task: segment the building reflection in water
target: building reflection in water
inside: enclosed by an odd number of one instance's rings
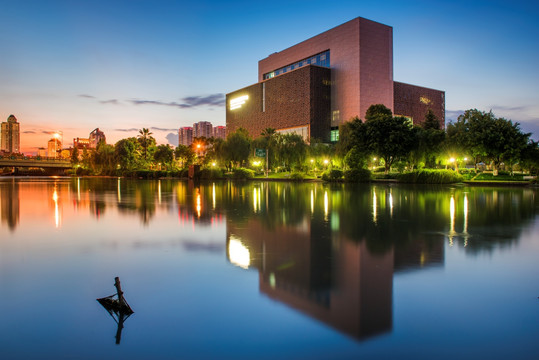
[[[19,183],[12,178],[12,181],[4,182],[0,182],[0,217],[1,221],[7,225],[10,231],[14,231],[17,226],[19,222],[20,214],[19,184]]]
[[[272,191],[271,185],[263,184],[252,190],[252,210],[255,215],[238,219],[227,217],[227,257],[231,264],[246,269],[256,269],[259,274],[259,288],[260,292],[334,328],[359,340],[391,331],[393,318],[393,275],[398,272],[407,272],[427,268],[443,266],[445,235],[439,232],[424,232],[424,227],[416,227],[416,223],[406,224],[402,218],[414,213],[414,206],[421,202],[412,194],[397,191],[397,197],[391,188],[371,188],[355,209],[346,194],[311,188],[306,193],[305,210],[299,215],[287,214],[288,193],[284,189]],[[455,198],[446,198],[453,209],[449,211],[453,220],[451,228],[455,227]],[[382,241],[377,236],[391,238],[389,244],[376,245]],[[259,192],[266,192],[266,203],[260,200]],[[387,222],[400,215],[400,220],[392,225]],[[468,213],[468,199],[464,195],[465,210],[464,214]],[[350,223],[350,213],[356,211],[354,223]],[[399,215],[398,203],[406,209]],[[441,223],[435,225],[443,226],[443,214],[439,215]],[[242,189],[235,189],[235,193],[242,193]],[[360,229],[356,234],[350,228]],[[299,206],[297,199],[291,199]],[[464,225],[467,221],[467,214],[464,218]]]

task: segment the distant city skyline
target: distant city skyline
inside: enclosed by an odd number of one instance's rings
[[[0,10],[3,16],[0,25],[0,84],[0,120],[4,121],[13,113],[20,123],[21,151],[36,153],[38,148],[45,146],[53,133],[62,131],[65,145],[70,147],[71,139],[85,136],[97,126],[106,133],[108,144],[137,134],[139,129],[149,128],[158,143],[178,144],[178,129],[202,121],[209,121],[215,126],[225,125],[225,94],[251,84],[258,71],[258,60],[359,16],[394,27],[394,80],[446,90],[446,122],[453,120],[465,109],[477,108],[520,123],[524,132],[534,132],[533,139],[539,138],[539,74],[535,63],[539,55],[539,4],[527,1],[387,1],[382,4],[374,1],[342,1],[336,6],[317,0],[307,3],[293,1],[269,17],[267,4],[241,1],[226,2],[206,1],[187,3],[172,1],[153,2],[97,1],[90,3],[62,1],[29,1],[16,2],[0,0]]]

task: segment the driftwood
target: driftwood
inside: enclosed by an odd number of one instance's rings
[[[97,300],[107,311],[115,321],[118,326],[116,336],[116,344],[120,344],[121,338],[121,334],[123,327],[123,323],[128,317],[134,313],[134,312],[129,305],[125,299],[122,291],[119,277],[115,277],[115,282],[114,286],[116,287],[117,293],[103,298],[98,298]]]

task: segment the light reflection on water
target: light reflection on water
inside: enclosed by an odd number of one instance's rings
[[[460,347],[492,357],[539,355],[534,339],[539,335],[536,281],[539,231],[536,189],[425,187],[267,183],[263,182],[241,183],[223,182],[198,184],[171,180],[77,179],[30,180],[0,179],[0,310],[1,358],[47,357],[80,358],[152,357],[221,358],[328,357],[385,356],[448,357],[462,354]],[[125,322],[120,347],[114,347],[115,326],[94,300],[111,293],[113,277],[121,276],[126,297],[136,313]],[[29,345],[26,339],[42,339]],[[491,342],[502,336],[508,341]]]

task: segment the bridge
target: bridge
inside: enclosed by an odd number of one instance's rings
[[[47,173],[61,173],[65,170],[70,169],[72,166],[69,160],[49,158],[9,157],[4,156],[0,156],[0,168],[12,168],[16,169],[21,168],[40,168],[44,169]],[[14,173],[17,173],[17,170],[14,170]]]

